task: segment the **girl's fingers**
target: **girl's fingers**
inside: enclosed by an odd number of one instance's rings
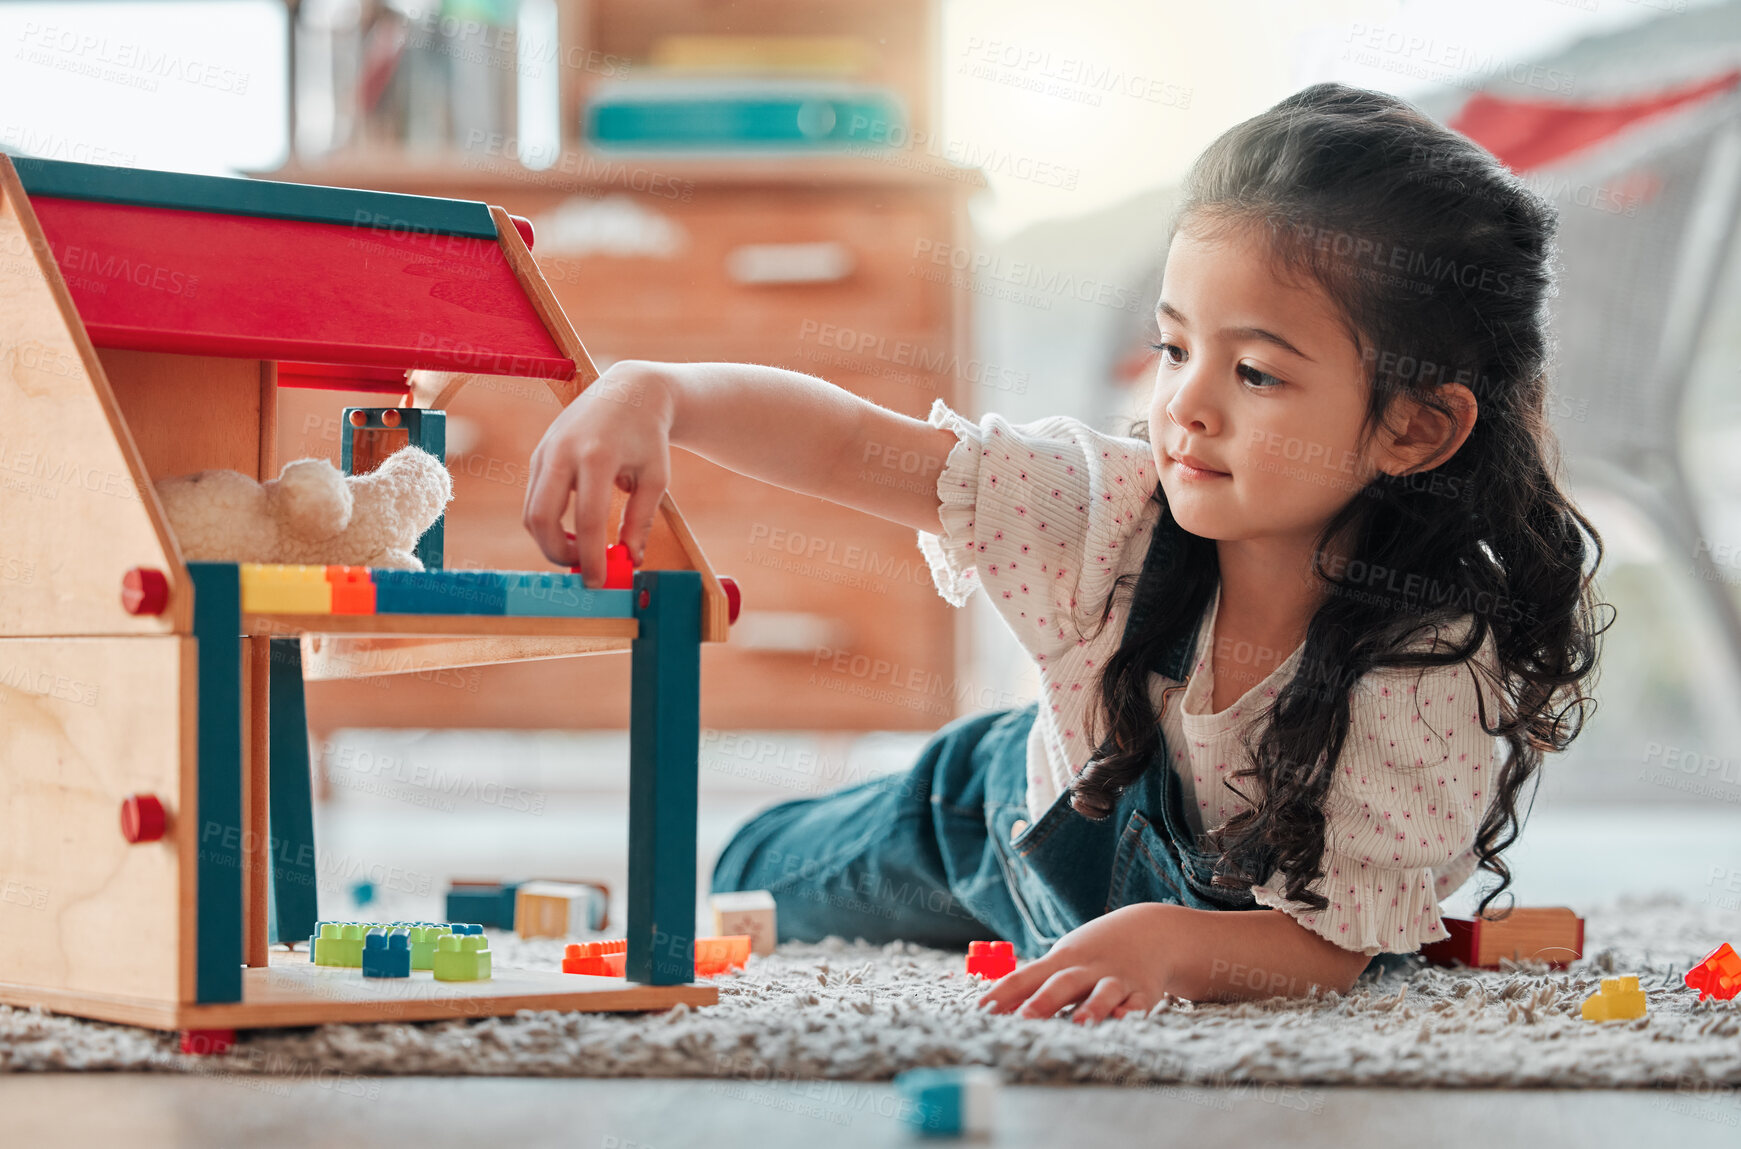
[[[978,999],[978,1005],[996,1013],[1008,1012],[1020,1004],[1058,968],[1058,962],[1046,956],[1019,968],[998,981]]]
[[[1125,982],[1117,978],[1108,976],[1100,979],[1086,999],[1076,1008],[1072,1020],[1077,1023],[1087,1025],[1101,1021],[1126,1000],[1129,995]]]
[[[565,566],[573,566],[576,560],[574,547],[565,530],[563,518],[575,486],[575,470],[571,460],[562,454],[553,452],[546,463],[532,465],[533,481],[528,488],[523,506],[523,524],[550,561]]]
[[[608,493],[612,488],[615,476],[615,463],[599,454],[592,454],[577,461],[576,469],[575,538],[573,545],[578,555],[577,562],[585,585],[591,588],[603,587],[606,578],[606,541],[608,526],[609,502]]]
[[[629,496],[624,509],[619,541],[628,546],[633,563],[637,568],[643,565],[647,540],[665,488],[665,481],[662,475],[644,471],[633,479]]]
[[[1051,1017],[1059,1010],[1081,999],[1092,987],[1096,981],[1095,975],[1089,970],[1079,967],[1070,967],[1053,974],[1017,1011],[1021,1016],[1033,1018]]]
[[[1110,1016],[1115,1019],[1121,1018],[1129,1014],[1145,1015],[1155,1005],[1154,1001],[1139,991],[1130,994],[1123,1003],[1113,1010]]]

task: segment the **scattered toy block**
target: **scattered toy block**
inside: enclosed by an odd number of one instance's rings
[[[600,942],[575,943],[567,946],[561,968],[563,972],[596,976],[625,977],[626,938]]]
[[[777,942],[777,926],[776,905],[772,894],[767,889],[714,894],[708,899],[713,918],[714,935],[718,936],[749,935],[752,939],[752,952],[761,956],[773,953]]]
[[[1699,1000],[1704,1002],[1709,996],[1721,1000],[1733,1000],[1741,990],[1741,958],[1730,944],[1726,942],[1715,949],[1685,974],[1683,980],[1688,987],[1699,990]]]
[[[371,932],[365,936],[362,960],[362,976],[366,978],[409,978],[411,971],[411,959],[409,938],[408,934],[397,929],[390,933]]]
[[[476,615],[503,615],[505,608],[509,576],[503,572],[432,570],[421,571],[373,570],[377,614]]]
[[[244,613],[330,614],[332,607],[332,584],[327,582],[325,566],[242,563],[240,567],[242,609]]]
[[[633,586],[634,565],[628,548],[625,544],[617,543],[607,548],[606,555],[607,563],[605,589],[631,590]]]
[[[748,935],[696,938],[694,945],[694,957],[695,973],[697,977],[711,977],[728,970],[744,968],[751,951],[752,938]]]
[[[194,1029],[182,1030],[180,1036],[180,1051],[184,1054],[199,1056],[210,1056],[223,1054],[233,1048],[236,1041],[236,1029]]]
[[[914,1130],[925,1136],[985,1136],[990,1135],[1001,1079],[995,1070],[981,1067],[947,1067],[909,1070],[897,1075],[892,1083],[902,1100],[902,1116]]]
[[[482,936],[481,929],[479,933],[443,935],[438,941],[433,960],[433,977],[441,981],[466,981],[485,980],[491,978],[491,954],[487,939]]]
[[[322,924],[319,934],[314,941],[314,963],[319,965],[357,968],[361,966],[364,934],[364,925],[353,923],[339,923],[327,922]]]
[[[325,567],[325,576],[331,587],[331,614],[376,614],[376,591],[368,567],[329,565]]]
[[[1631,1019],[1643,1016],[1647,1009],[1645,992],[1640,988],[1637,976],[1628,975],[1614,978],[1602,978],[1600,990],[1586,999],[1582,1006],[1582,1015],[1586,1020],[1597,1021]]]
[[[626,618],[634,617],[633,591],[627,588],[588,589],[579,574],[541,573],[510,574],[506,594],[505,614],[512,616]]]
[[[452,933],[451,929],[444,925],[421,924],[409,926],[408,933],[412,970],[432,970],[434,957],[439,939]]]
[[[1554,968],[1564,968],[1582,956],[1584,921],[1567,907],[1515,907],[1502,918],[1490,916],[1477,919],[1446,917],[1442,919],[1451,936],[1421,947],[1420,953],[1432,964],[1449,966],[1459,962],[1472,967],[1497,969],[1501,959],[1546,961]]]
[[[567,937],[587,933],[593,916],[594,896],[592,888],[583,884],[542,880],[522,883],[516,893],[515,917],[516,931],[522,939],[545,937]]]
[[[493,928],[513,929],[517,918],[516,896],[518,887],[515,883],[455,882],[450,885],[445,901],[446,913],[450,919],[468,919]]]
[[[1011,973],[1016,968],[1016,959],[1011,941],[972,941],[969,946],[966,962],[966,972],[970,975],[993,980],[997,980]]]

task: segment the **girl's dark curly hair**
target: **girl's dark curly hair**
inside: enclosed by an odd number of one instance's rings
[[[1595,670],[1601,633],[1591,580],[1603,554],[1600,536],[1557,484],[1558,448],[1545,419],[1548,299],[1554,290],[1556,209],[1480,147],[1391,95],[1326,82],[1306,88],[1223,134],[1196,160],[1174,225],[1204,238],[1255,226],[1267,237],[1279,273],[1322,286],[1361,352],[1371,390],[1364,432],[1372,435],[1401,396],[1449,414],[1442,384],[1461,381],[1478,398],[1478,418],[1462,448],[1430,470],[1399,478],[1380,475],[1349,500],[1318,535],[1314,569],[1327,594],[1309,622],[1300,668],[1275,699],[1255,744],[1247,727],[1251,765],[1231,777],[1255,780],[1258,799],[1209,834],[1218,886],[1243,887],[1282,873],[1288,900],[1323,910],[1328,901],[1306,887],[1321,876],[1326,834],[1322,805],[1349,730],[1351,688],[1374,669],[1445,666],[1472,660],[1500,711],[1479,705],[1482,726],[1508,746],[1475,842],[1480,868],[1499,876],[1480,912],[1511,882],[1501,854],[1518,837],[1518,793],[1538,772],[1544,750],[1562,750],[1576,737],[1595,702],[1580,689]],[[1144,618],[1143,630],[1104,664],[1100,684],[1106,735],[1072,787],[1072,806],[1089,818],[1107,817],[1120,793],[1149,767],[1159,732],[1147,685],[1151,667],[1202,618],[1219,577],[1216,543],[1178,528],[1157,483],[1158,530],[1176,530],[1183,543],[1170,569],[1119,578],[1101,616],[1104,628],[1122,591]],[[1492,635],[1498,665],[1475,657]],[[1462,634],[1464,617],[1473,618],[1460,646],[1439,636]]]

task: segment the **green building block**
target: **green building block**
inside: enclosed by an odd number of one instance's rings
[[[411,950],[411,969],[416,970],[432,970],[434,966],[434,957],[439,939],[444,936],[451,936],[450,927],[443,925],[413,925],[408,927]]]
[[[355,923],[340,923],[326,922],[321,925],[321,932],[315,942],[314,963],[318,965],[357,968],[361,967],[365,926]]]
[[[480,934],[462,936],[447,934],[440,938],[434,957],[433,973],[435,980],[450,981],[488,980],[491,976],[491,955],[487,939]]]

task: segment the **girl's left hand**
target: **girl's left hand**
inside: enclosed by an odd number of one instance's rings
[[[1169,912],[1178,908],[1164,903],[1140,903],[1123,907],[1087,922],[1060,938],[1046,955],[1002,978],[978,1000],[993,1013],[1019,1012],[1022,1017],[1048,1018],[1067,1006],[1078,1003],[1072,1020],[1083,1025],[1132,1012],[1146,1012],[1168,995],[1169,947],[1177,942],[1177,921],[1168,922]]]

